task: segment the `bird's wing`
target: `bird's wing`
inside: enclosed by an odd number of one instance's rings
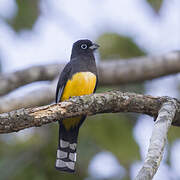
[[[93,92],[94,94],[97,88],[98,82],[98,75],[96,75],[96,84]]]
[[[56,103],[60,102],[61,98],[61,97],[63,93],[64,88],[68,80],[71,70],[71,64],[70,62],[64,67],[63,71],[62,71],[60,76],[59,79],[56,90]]]

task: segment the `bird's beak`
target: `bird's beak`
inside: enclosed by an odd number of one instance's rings
[[[95,50],[99,48],[101,46],[97,45],[99,44],[93,43],[89,48],[93,50]]]

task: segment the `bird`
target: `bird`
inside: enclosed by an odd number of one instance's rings
[[[95,58],[94,54],[95,50],[99,48],[99,45],[87,39],[82,39],[77,41],[73,44],[71,53],[70,60],[66,65],[60,75],[56,90],[56,103],[58,103],[67,100],[72,97],[75,96],[89,95],[95,92],[98,82],[98,77],[96,65]],[[75,171],[76,156],[77,144],[79,129],[86,118],[86,115],[76,117],[68,118],[58,120],[59,124],[59,131],[58,146],[55,167],[57,170],[65,172],[74,173]]]

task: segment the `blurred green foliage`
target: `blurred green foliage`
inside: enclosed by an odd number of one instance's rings
[[[14,30],[18,32],[19,31],[23,29],[32,29],[33,26],[40,14],[39,4],[40,0],[16,0],[17,6],[18,6],[18,10],[16,15],[13,19],[9,20],[8,19],[9,24],[13,27]]]
[[[57,123],[54,124],[47,127],[36,128],[31,138],[26,141],[22,141],[17,139],[17,141],[13,143],[16,138],[12,137],[10,141],[11,143],[6,144],[4,141],[0,141],[1,148],[0,149],[0,155],[1,159],[0,164],[0,179],[5,180],[25,180],[23,179],[30,180],[47,180],[51,179],[54,180],[58,179],[79,180],[84,179],[84,175],[80,173],[74,174],[62,173],[54,169],[55,162],[57,145],[58,141],[57,142],[58,128]],[[4,138],[8,137],[8,135],[5,135]]]
[[[114,153],[119,160],[125,167],[129,167],[133,161],[134,161],[140,158],[139,153],[139,149],[133,137],[132,131],[134,123],[133,122],[127,115],[123,114],[105,114],[101,115],[97,115],[89,118],[88,119],[81,131],[82,135],[80,137],[84,136],[85,133],[87,137],[88,138],[93,139],[93,140],[98,146],[102,150],[106,150],[111,152]]]
[[[120,34],[110,33],[105,33],[99,37],[97,41],[100,46],[101,46],[99,50],[101,57],[102,60],[112,59],[123,58],[131,58],[133,57],[145,55],[145,52],[137,46],[137,45],[133,40],[132,38],[119,35]]]
[[[177,141],[177,137],[180,138],[180,128],[179,127],[171,126],[168,133],[168,139],[169,145],[173,145],[172,144],[176,139]]]
[[[146,0],[152,8],[153,8],[154,12],[159,13],[159,11],[163,3],[163,0]]]

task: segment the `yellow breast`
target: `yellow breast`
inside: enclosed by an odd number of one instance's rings
[[[96,77],[93,73],[89,72],[80,72],[73,75],[71,80],[68,80],[65,87],[62,95],[61,100],[62,101],[69,99],[71,97],[75,96],[88,95],[93,93],[96,83]],[[63,123],[66,129],[68,130],[72,127],[74,127],[80,123],[81,117],[76,117],[72,118],[68,118],[63,120]]]
[[[71,80],[68,80],[64,89],[63,96],[62,94],[61,101],[62,101],[66,100],[73,96],[78,96],[92,94],[94,90],[96,83],[96,77],[93,73],[89,72],[81,72],[74,74]]]

